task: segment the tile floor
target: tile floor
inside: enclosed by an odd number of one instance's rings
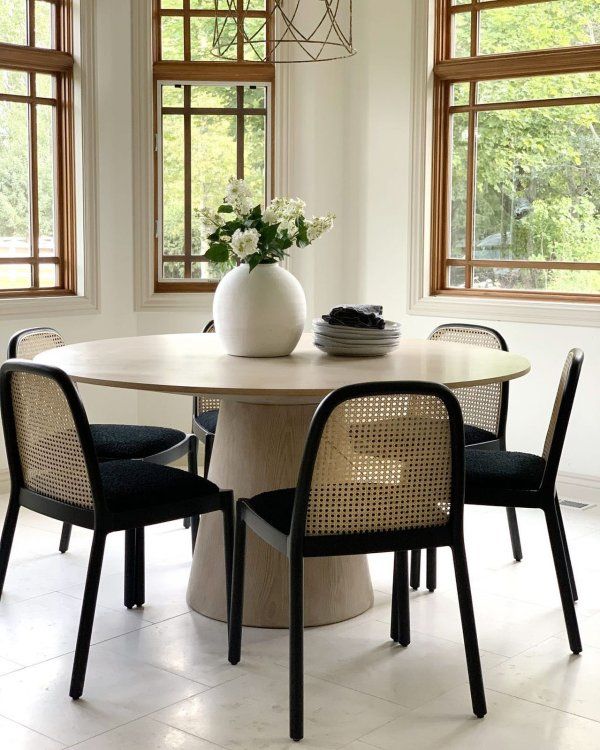
[[[467,543],[489,711],[483,722],[471,716],[461,632],[449,554],[439,552],[439,590],[411,593],[412,644],[405,650],[388,640],[392,558],[385,554],[371,559],[376,598],[374,609],[352,621],[306,631],[306,721],[304,747],[355,750],[393,750],[401,746],[424,750],[512,749],[581,750],[600,747],[600,509],[564,510],[580,596],[578,611],[585,649],[581,657],[570,656],[541,512],[519,511],[525,559],[519,565],[512,562],[504,511],[468,508],[466,522]],[[123,535],[109,537],[84,698],[74,703],[68,697],[68,687],[90,532],[74,530],[70,552],[63,556],[57,552],[60,524],[23,510],[0,610],[0,748],[8,750],[57,750],[68,747],[83,750],[212,750],[273,750],[294,745],[287,738],[287,641],[285,631],[245,629],[242,662],[234,668],[226,660],[226,626],[189,612],[184,598],[191,556],[188,533],[177,522],[147,531],[147,606],[129,612],[122,607]]]

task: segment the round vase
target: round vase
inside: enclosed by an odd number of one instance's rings
[[[288,355],[294,350],[303,331],[306,317],[306,299],[301,285],[292,274],[275,263],[265,263],[257,266],[250,272],[248,264],[243,264],[228,272],[219,283],[215,293],[213,311],[216,333],[226,352],[231,355],[246,357],[279,357]]]

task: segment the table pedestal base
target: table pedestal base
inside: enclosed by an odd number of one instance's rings
[[[275,404],[253,403],[224,400],[221,405],[218,427],[213,450],[209,478],[223,489],[233,489],[237,498],[251,497],[261,492],[295,486],[310,421],[316,408],[316,404]],[[352,618],[369,609],[373,603],[373,594],[366,556],[355,556],[305,559],[305,625],[312,626],[328,624]],[[288,564],[285,557],[258,538],[249,529],[247,538],[244,613],[244,625],[260,627],[283,628],[288,626]],[[188,605],[194,610],[213,619],[226,620],[226,611],[221,514],[213,513],[202,517],[187,594]]]

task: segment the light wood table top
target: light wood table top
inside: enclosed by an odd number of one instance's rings
[[[214,394],[223,397],[247,396],[280,398],[321,397],[342,386],[359,382],[405,380],[441,382],[452,388],[515,379],[528,373],[531,365],[525,357],[513,353],[439,341],[402,339],[397,351],[383,357],[369,358],[328,357],[312,345],[312,333],[304,334],[297,348],[291,356],[279,358],[243,358],[230,356],[224,353],[215,334],[198,334],[155,335],[92,341],[46,351],[36,357],[36,361],[62,368],[76,381],[98,385],[183,394]]]

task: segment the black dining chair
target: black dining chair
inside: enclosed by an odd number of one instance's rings
[[[486,706],[462,530],[464,487],[464,439],[462,415],[458,401],[449,389],[437,383],[389,382],[347,386],[330,394],[319,406],[311,424],[296,488],[267,492],[248,500],[238,501],[230,621],[229,661],[236,665],[241,657],[246,527],[289,559],[290,667],[290,737],[295,741],[303,738],[303,558],[395,551],[395,611],[392,617],[392,637],[405,647],[410,643],[408,600],[408,553],[410,549],[450,546],[453,553],[474,714],[484,717]]]
[[[538,508],[544,512],[571,652],[578,654],[582,651],[582,647],[574,603],[578,597],[556,486],[558,470],[584,357],[582,350],[574,349],[568,353],[562,372],[541,456],[527,453],[503,451],[466,450],[466,473],[465,504],[523,508]]]
[[[453,389],[462,408],[465,427],[465,445],[472,450],[506,450],[506,429],[509,395],[509,382],[495,383]],[[429,340],[457,343],[504,351],[508,351],[506,341],[499,332],[491,328],[479,325],[464,323],[441,324],[429,334]],[[506,510],[513,555],[516,561],[522,561],[522,550],[517,518],[515,509],[507,506]],[[427,550],[426,587],[432,593],[437,585],[437,557],[435,549]],[[411,588],[415,590],[419,589],[421,574],[421,550],[414,550],[411,555],[411,572],[410,576]]]
[[[6,361],[0,371],[0,394],[2,418],[11,479],[11,492],[0,543],[0,596],[3,587],[20,508],[24,507],[60,521],[94,530],[84,593],[69,696],[76,699],[82,696],[106,539],[107,535],[116,531],[134,533],[146,526],[217,511],[223,513],[227,596],[230,602],[230,590],[233,532],[233,495],[201,477],[172,467],[130,459],[99,462],[91,428],[75,386],[63,370],[23,360]],[[132,557],[126,559],[126,566],[134,568],[126,573],[126,579],[134,582],[136,603],[143,600],[143,557],[137,547]]]
[[[188,471],[193,474],[197,474],[197,441],[194,435],[185,433],[177,429],[155,426],[116,424],[91,424],[91,431],[97,455],[100,461],[129,459],[140,460],[160,465],[166,465],[174,462],[183,457],[187,458]],[[55,329],[47,327],[34,327],[17,332],[10,338],[7,354],[8,358],[32,359],[37,355],[47,350],[65,345],[63,337]],[[125,553],[128,558],[134,559],[143,555],[144,545],[143,530],[137,532],[131,531],[126,534]],[[59,547],[60,552],[64,553],[68,550],[72,528],[69,523],[63,523]],[[126,607],[131,608],[140,602],[135,602],[131,595],[134,589],[131,581],[125,581],[124,603]],[[192,548],[195,542],[194,534],[192,534]]]

